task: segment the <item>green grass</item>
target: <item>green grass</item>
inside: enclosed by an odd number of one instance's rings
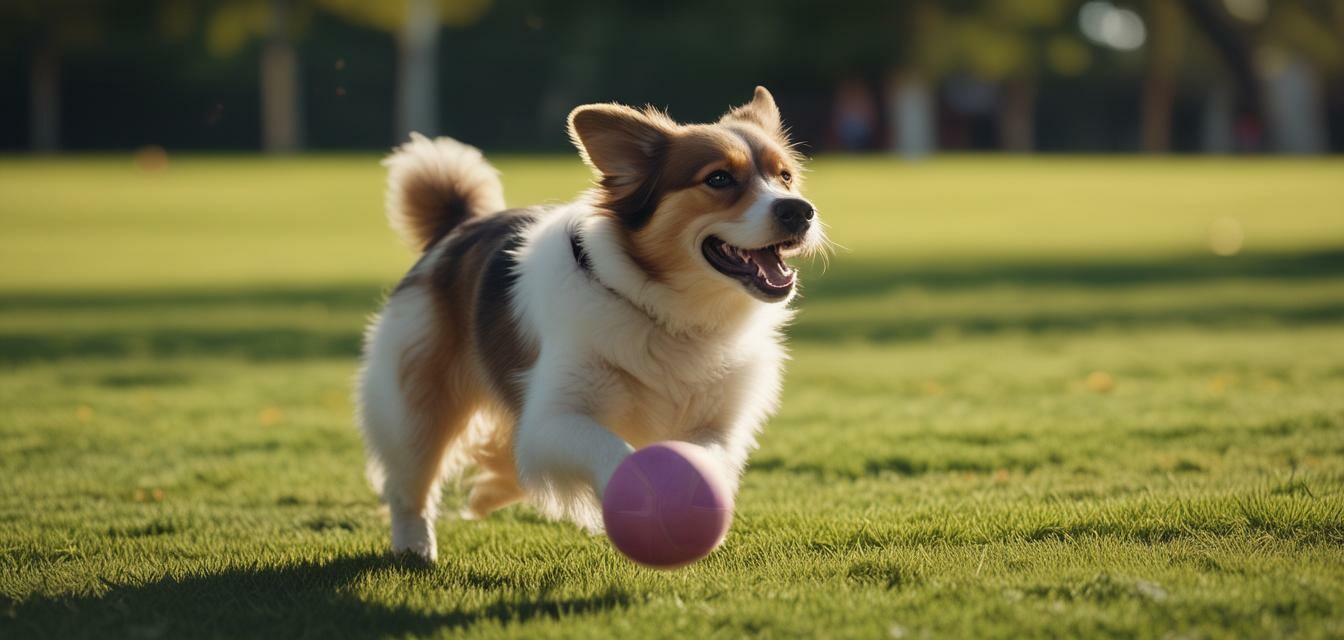
[[[387,557],[386,518],[362,478],[362,453],[348,397],[363,320],[410,260],[380,220],[381,172],[373,157],[280,160],[176,158],[165,172],[142,173],[126,157],[0,161],[0,638],[32,637],[630,636],[1022,637],[1339,637],[1344,634],[1344,185],[1341,161],[949,158],[919,165],[872,159],[822,159],[813,164],[809,187],[843,250],[828,269],[810,268],[781,413],[769,426],[743,483],[733,532],[709,559],[676,573],[645,570],[623,561],[605,541],[514,507],[483,523],[441,522],[441,563],[430,569]],[[501,160],[511,204],[565,199],[587,179],[576,159]],[[1227,258],[1210,252],[1210,229],[1234,220],[1246,236],[1242,251]]]

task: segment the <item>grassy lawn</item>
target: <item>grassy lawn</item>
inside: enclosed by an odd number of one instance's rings
[[[843,250],[828,268],[809,268],[781,414],[767,429],[739,496],[737,520],[725,545],[703,562],[678,572],[646,571],[625,561],[604,541],[514,507],[483,523],[441,522],[439,565],[427,569],[387,557],[386,517],[366,484],[348,395],[363,321],[411,259],[380,219],[382,172],[371,155],[304,159],[174,158],[166,171],[143,173],[127,157],[0,161],[0,637],[360,636],[677,637],[764,635],[850,637],[1344,637],[1344,180],[1344,163],[1334,160],[944,159],[916,165],[873,158],[815,161],[808,186]],[[566,199],[587,179],[576,158],[501,160],[511,204]]]

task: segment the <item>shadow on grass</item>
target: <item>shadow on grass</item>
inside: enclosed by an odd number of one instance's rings
[[[787,331],[795,341],[834,342],[857,340],[872,342],[893,342],[919,340],[939,336],[976,336],[1006,333],[1042,334],[1058,333],[1067,334],[1109,329],[1132,330],[1152,327],[1179,326],[1204,328],[1267,327],[1301,327],[1344,322],[1344,299],[1336,303],[1259,305],[1251,303],[1199,305],[1181,308],[1131,310],[1120,307],[1080,312],[1056,312],[1051,314],[998,316],[987,313],[936,317],[912,318],[897,317],[812,320],[804,313],[800,320]]]
[[[363,581],[381,577],[399,588],[424,592],[437,586],[434,582],[449,581],[470,589],[492,589],[492,584],[476,584],[472,575],[440,577],[443,572],[397,558],[372,555],[340,559],[326,564],[310,564],[276,568],[234,569],[210,575],[163,579],[143,585],[119,585],[107,581],[108,591],[100,596],[33,598],[17,602],[0,600],[0,637],[102,638],[107,637],[234,637],[269,638],[320,637],[400,637],[469,629],[480,624],[506,624],[583,615],[627,607],[630,597],[615,589],[592,597],[555,597],[544,592],[531,598],[501,599],[478,608],[435,612],[369,601],[355,594]]]
[[[129,310],[150,311],[172,309],[256,307],[318,307],[333,311],[375,311],[392,284],[352,283],[302,287],[270,286],[250,288],[214,288],[202,290],[186,290],[170,289],[143,291],[75,291],[54,293],[36,292],[17,292],[0,294],[0,313],[19,311],[66,311]]]
[[[362,324],[355,322],[349,331],[323,331],[300,328],[224,329],[164,328],[149,326],[141,328],[73,333],[0,333],[0,363],[21,363],[72,358],[121,358],[133,356],[160,358],[187,356],[237,356],[257,360],[289,360],[331,357],[355,357],[360,351]]]
[[[875,295],[903,287],[919,287],[935,291],[1002,285],[1033,286],[1078,286],[1099,287],[1149,285],[1232,279],[1273,279],[1290,280],[1344,278],[1344,247],[1312,252],[1264,252],[1228,257],[1197,255],[1159,259],[1046,261],[1034,262],[1006,260],[997,262],[914,266],[903,266],[881,256],[840,255],[824,274],[816,265],[805,266],[808,300],[821,300]],[[334,311],[374,311],[394,282],[337,284],[312,287],[272,287],[113,292],[95,291],[50,293],[38,292],[0,293],[0,312],[117,309],[153,310],[205,307],[284,307],[315,306]]]
[[[934,337],[958,336],[967,337],[1013,333],[1038,335],[1079,333],[1107,329],[1132,330],[1152,327],[1177,326],[1204,328],[1265,327],[1305,327],[1344,322],[1344,301],[1331,303],[1285,305],[1217,304],[1191,307],[1143,310],[1112,309],[1022,316],[983,313],[936,317],[875,317],[812,319],[805,314],[787,332],[794,343],[834,343],[855,340],[879,343],[923,340]],[[182,328],[149,326],[105,331],[0,333],[0,364],[18,364],[76,358],[94,358],[222,356],[262,360],[289,360],[356,357],[360,352],[362,322],[352,319],[350,330],[291,328]],[[141,382],[130,380],[121,386],[138,386]]]
[[[878,295],[901,287],[916,287],[934,291],[945,291],[1002,285],[1021,287],[1072,286],[1096,288],[1185,283],[1238,279],[1308,280],[1344,277],[1344,247],[1312,252],[1265,252],[1226,257],[1210,255],[1193,255],[1163,259],[1091,261],[1007,261],[953,265],[905,267],[872,257],[838,256],[827,273],[817,274],[812,268],[806,278],[808,300],[825,300]]]
[[[999,314],[989,307],[940,317],[874,316],[834,318],[808,317],[808,306],[824,307],[828,301],[873,296],[902,287],[919,287],[931,292],[1002,285],[1021,287],[1073,286],[1103,290],[1110,287],[1264,279],[1283,281],[1344,279],[1344,249],[1310,253],[1267,253],[1224,258],[1203,255],[1166,260],[1056,263],[1005,263],[908,269],[874,259],[854,258],[839,261],[829,273],[811,276],[800,320],[788,333],[797,341],[833,342],[846,340],[887,341],[917,340],[939,335],[978,335],[1014,332],[1035,334],[1176,325],[1202,327],[1271,326],[1295,327],[1344,321],[1344,301],[1275,303],[1250,299],[1234,302],[1195,299],[1165,308],[1126,309],[1123,305],[1023,315]],[[0,333],[0,364],[78,358],[164,357],[210,355],[263,359],[348,358],[359,354],[363,315],[375,311],[385,288],[372,283],[314,287],[152,292],[20,293],[0,294],[0,313],[96,314],[113,310],[144,313],[143,324],[104,330],[16,329]],[[245,311],[249,309],[294,309],[293,323],[258,327],[240,321],[238,326],[167,326],[154,318],[156,310],[190,310],[207,319],[213,311]],[[328,322],[321,328],[304,326],[303,314],[315,308],[349,318],[348,328]]]

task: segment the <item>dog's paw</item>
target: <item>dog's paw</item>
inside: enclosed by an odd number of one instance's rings
[[[392,524],[392,550],[394,554],[413,554],[428,562],[433,562],[437,560],[437,547],[433,523],[430,519],[421,514],[404,514],[400,515],[394,512]]]
[[[435,550],[428,550],[428,555],[419,550],[409,549],[394,549],[392,554],[395,563],[401,566],[409,568],[431,567],[437,563],[437,554]]]
[[[427,545],[409,546],[402,546],[394,545],[392,549],[393,554],[400,559],[402,559],[425,563],[435,563],[437,560],[437,550],[435,545],[431,543]]]

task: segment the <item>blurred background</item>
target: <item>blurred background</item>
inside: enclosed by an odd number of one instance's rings
[[[385,149],[411,130],[458,136],[489,150],[541,151],[566,149],[562,118],[576,104],[610,100],[667,107],[681,120],[705,120],[748,98],[755,83],[771,87],[805,151],[892,152],[915,158],[938,150],[1193,153],[1319,153],[1344,151],[1344,2],[1337,0],[853,0],[842,2],[774,0],[648,2],[507,0],[116,0],[7,0],[0,4],[0,150],[23,151],[164,149],[266,151]]]
[[[1128,636],[1341,637],[1344,596],[1344,157],[1344,0],[559,1],[555,0],[0,0],[0,547],[0,637],[404,635],[530,629],[556,634],[556,623],[636,619],[685,636],[693,618],[711,635],[859,635],[906,637]],[[543,525],[521,508],[476,527],[440,527],[441,548],[474,551],[416,579],[377,568],[388,530],[363,477],[363,454],[349,397],[366,321],[416,257],[396,241],[382,214],[385,173],[378,160],[411,130],[456,137],[485,149],[513,206],[572,200],[593,178],[565,138],[564,118],[575,105],[598,101],[656,105],[682,121],[714,120],[760,85],[771,89],[809,162],[806,189],[840,248],[830,263],[805,261],[782,404],[747,472],[725,563],[663,583],[632,579],[613,592],[610,550],[569,527]]]

